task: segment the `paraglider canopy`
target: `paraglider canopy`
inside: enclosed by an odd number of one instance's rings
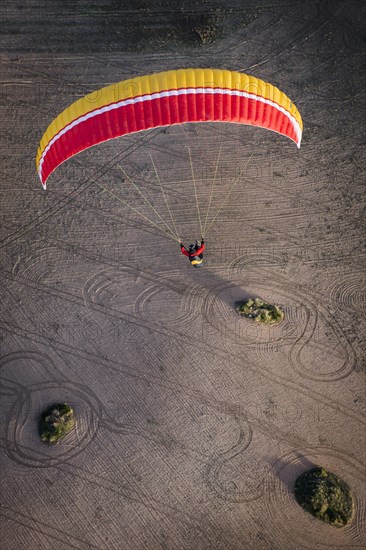
[[[287,96],[276,87],[257,78],[241,73],[216,69],[181,69],[125,80],[88,94],[71,105],[53,120],[42,137],[38,150],[36,160],[37,171],[44,188],[51,173],[62,163],[79,152],[105,141],[128,134],[156,127],[193,122],[227,122],[254,125],[274,131],[291,139],[300,147],[302,132],[302,119],[296,107]]]

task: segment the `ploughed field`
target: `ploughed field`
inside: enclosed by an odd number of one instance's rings
[[[6,1],[2,8],[1,171],[1,402],[1,538],[5,548],[23,549],[266,549],[363,548],[365,544],[365,376],[362,349],[366,313],[363,238],[365,161],[362,146],[364,91],[362,84],[364,7],[362,2],[249,2],[245,11],[239,0],[228,3],[209,2],[178,8],[171,2],[128,2],[122,13],[116,2],[64,2],[61,7],[35,2],[25,8]],[[35,175],[34,159],[40,138],[51,120],[73,101],[91,91],[130,77],[184,67],[214,67],[246,72],[277,86],[293,100],[303,117],[304,131],[300,151],[291,141],[263,129],[233,124],[193,124],[151,130],[101,144],[66,162],[50,177],[46,193]],[[355,514],[349,525],[338,529],[311,516],[295,501],[294,482],[303,472],[318,465],[345,481],[354,496]],[[203,270],[192,269],[177,244],[145,218],[165,227],[130,179],[169,226],[174,222],[186,245],[200,238],[200,222],[208,228],[238,176],[239,180],[207,234]],[[54,446],[39,440],[40,414],[55,403],[71,405],[77,424]],[[238,315],[235,305],[254,297],[279,307],[284,314],[280,323],[271,325]]]

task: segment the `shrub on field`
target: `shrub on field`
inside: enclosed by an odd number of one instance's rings
[[[250,298],[246,300],[237,304],[237,309],[240,315],[243,315],[244,317],[254,319],[256,322],[271,325],[280,323],[284,317],[284,312],[276,305],[270,304],[258,298]]]
[[[47,408],[41,415],[39,426],[39,429],[41,441],[51,444],[55,444],[72,430],[75,426],[74,410],[67,403],[59,403]]]
[[[295,497],[298,503],[308,512],[317,518],[336,526],[341,527],[350,523],[354,514],[354,504],[350,489],[346,483],[334,474],[321,467],[316,467],[305,472],[298,477],[295,483]]]

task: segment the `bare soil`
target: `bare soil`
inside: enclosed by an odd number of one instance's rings
[[[0,539],[5,550],[87,549],[164,550],[356,549],[365,547],[365,369],[363,339],[365,333],[364,150],[364,42],[365,2],[353,0],[281,1],[215,2],[138,2],[17,2],[3,1],[1,9],[1,297],[1,504]],[[297,105],[305,122],[301,149],[279,135],[253,127],[225,124],[194,124],[154,130],[106,143],[83,153],[61,166],[51,177],[45,193],[35,175],[34,159],[40,138],[50,121],[74,100],[95,89],[129,77],[182,67],[219,67],[247,72],[279,86]],[[317,521],[297,505],[293,490],[296,477],[316,464],[343,478],[356,498],[355,521],[341,530]],[[120,172],[119,164],[169,224],[171,220],[151,160],[156,164],[177,229],[187,245],[201,236],[189,156],[191,152],[202,223],[209,224],[251,154],[250,164],[206,237],[205,269],[193,270],[175,242],[92,182],[96,180],[156,222],[161,222]],[[57,402],[69,402],[78,418],[77,427],[56,446],[44,446],[39,439],[37,421],[42,410]],[[260,326],[236,315],[235,303],[252,296],[277,304],[286,312],[279,326]],[[217,172],[210,212],[208,208],[216,165]]]

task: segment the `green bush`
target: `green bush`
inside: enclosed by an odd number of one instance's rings
[[[277,305],[273,305],[266,302],[258,298],[251,298],[237,304],[237,308],[238,312],[245,317],[254,319],[256,322],[271,325],[280,323],[284,317],[284,313]]]
[[[350,523],[354,513],[354,504],[350,489],[346,483],[334,474],[320,467],[316,467],[305,472],[298,477],[295,483],[295,497],[298,503],[307,511],[317,518],[336,526],[341,527]]]
[[[75,426],[74,410],[67,404],[65,403],[60,404],[55,404],[46,409],[41,415],[39,426],[40,437],[42,441],[51,444],[55,444],[72,430]]]

